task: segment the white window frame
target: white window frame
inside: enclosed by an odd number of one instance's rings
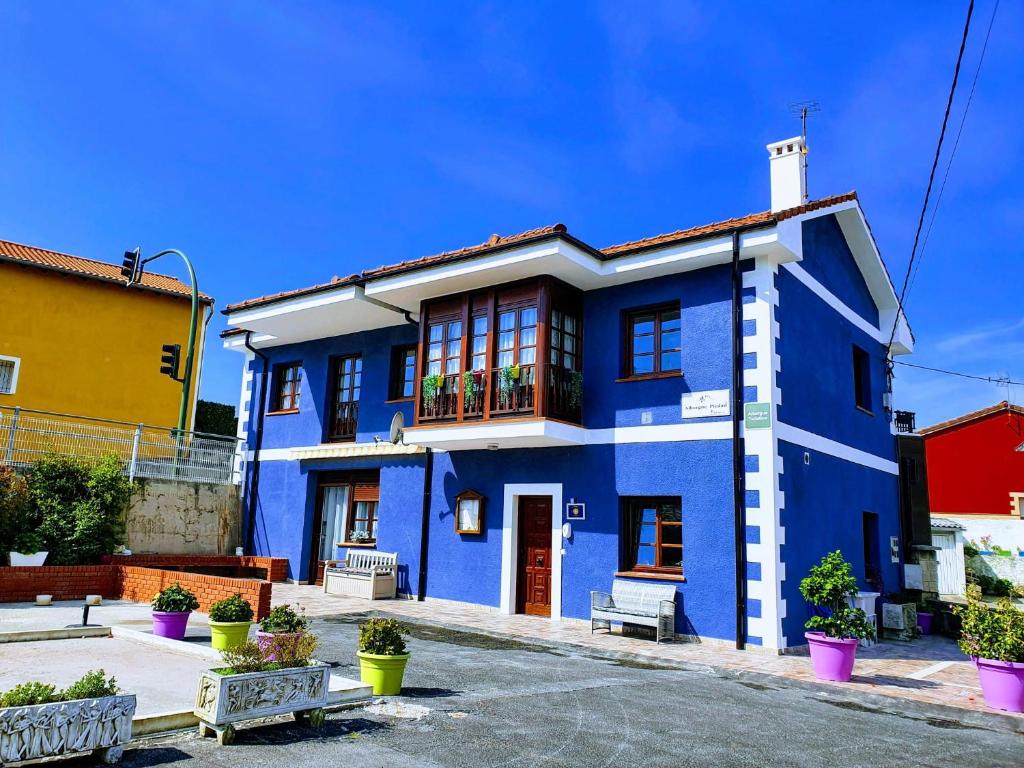
[[[0,355],[0,361],[9,361],[13,362],[14,366],[11,381],[11,387],[9,391],[0,391],[0,395],[12,395],[16,393],[17,389],[18,379],[20,367],[20,357],[9,356],[5,355]]]

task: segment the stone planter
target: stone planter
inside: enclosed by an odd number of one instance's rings
[[[322,662],[314,662],[309,666],[260,672],[222,675],[209,669],[201,673],[197,692],[194,714],[200,719],[199,732],[202,737],[211,732],[215,733],[220,744],[230,744],[234,737],[233,724],[242,721],[292,713],[300,721],[308,717],[310,724],[318,727],[324,720],[323,708],[328,702],[330,667]]]
[[[68,756],[99,750],[98,756],[105,763],[117,763],[123,752],[123,747],[131,740],[132,720],[136,707],[136,697],[133,693],[100,698],[0,709],[0,765],[41,758]]]
[[[48,555],[48,551],[41,551],[27,554],[9,551],[10,566],[43,566]]]

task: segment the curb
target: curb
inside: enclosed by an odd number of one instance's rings
[[[111,637],[111,627],[92,625],[87,626],[69,627],[54,629],[23,630],[6,632],[0,632],[0,643],[26,642],[99,637]]]

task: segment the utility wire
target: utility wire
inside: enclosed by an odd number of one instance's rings
[[[974,0],[970,0],[951,86],[949,92],[939,137],[919,218],[907,270],[898,299],[897,313],[893,325],[887,349],[891,348],[895,335],[900,316],[904,315],[903,304],[915,259],[936,172],[958,81],[974,8]]]
[[[1024,386],[1024,382],[1020,382],[1011,380],[1007,377],[988,377],[969,374],[911,363],[898,360],[892,361],[899,365],[970,379],[978,380],[1001,385],[1015,385]]]
[[[912,291],[935,221],[937,214],[949,176],[951,167],[959,145],[968,113],[973,99],[992,30],[998,9],[1000,0],[996,0],[990,20],[971,87],[954,144],[947,162],[944,175],[921,247],[921,251],[917,263],[914,267],[907,292],[908,296]]]

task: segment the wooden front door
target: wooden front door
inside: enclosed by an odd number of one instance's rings
[[[550,497],[524,496],[519,498],[517,612],[540,616],[551,616],[551,527],[552,503]]]

